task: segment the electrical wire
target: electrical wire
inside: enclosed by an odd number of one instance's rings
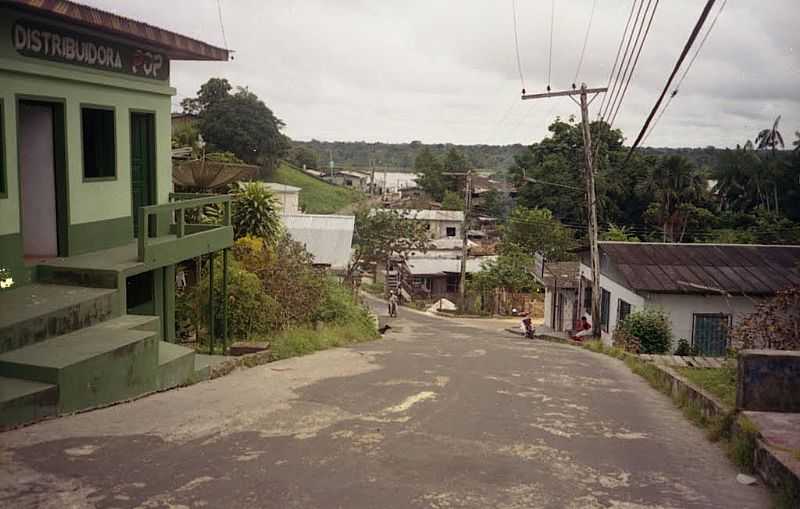
[[[593,19],[594,14],[597,2],[597,0],[593,0],[592,7],[590,13],[589,20],[581,52],[572,85],[573,90],[576,86],[576,85],[581,68],[589,37]]]
[[[630,11],[617,52],[608,80],[607,89],[611,89],[612,80],[617,66],[624,42],[627,36],[629,26],[633,16],[637,0],[633,0]],[[601,115],[608,93],[606,92],[603,96],[598,111],[598,118],[602,118]]]
[[[224,45],[225,49],[228,49],[228,44],[227,40],[223,21],[222,12],[221,0],[216,0],[218,13],[218,17],[221,31]]]
[[[548,66],[547,83],[547,89],[548,93],[551,89],[551,82],[552,60],[553,39],[554,25],[554,20],[555,0],[551,0],[551,5],[550,33],[549,44]]]
[[[512,0],[513,25],[514,29],[514,35],[516,55],[517,66],[521,82],[522,88],[522,94],[525,94],[526,89],[525,84],[522,68],[519,47],[518,32],[517,23],[516,0]]]
[[[643,138],[642,143],[646,142],[652,132],[658,124],[665,111],[666,111],[674,98],[678,93],[683,82],[704,45],[715,25],[727,3],[727,0],[723,0],[721,5],[704,36],[701,40],[697,49],[689,62],[672,93],[670,95],[665,105],[661,110],[650,128]]]
[[[640,143],[659,107],[682,63],[691,48],[708,16],[708,15],[716,0],[707,0],[706,4],[687,41],[659,97],[647,118],[635,141],[631,147],[625,160],[623,167],[627,163],[635,150]]]
[[[619,95],[616,106],[610,119],[609,125],[613,127],[613,125],[628,89],[632,77],[640,56],[651,27],[654,16],[660,0],[655,0],[655,4],[648,20],[644,35],[638,48],[625,84],[621,94]],[[645,12],[645,17],[647,14],[647,9]],[[648,8],[650,2],[648,0]],[[639,36],[637,35],[637,41]]]
[[[612,103],[615,101],[619,89],[623,67],[628,61],[630,47],[633,40],[633,34],[639,24],[639,21],[642,9],[644,5],[644,0],[641,0],[634,19],[634,23],[629,34],[628,38],[622,58],[618,67],[617,72],[610,90],[610,92],[606,92],[610,95],[610,100],[605,105],[605,109],[601,114],[601,119],[606,119]]]

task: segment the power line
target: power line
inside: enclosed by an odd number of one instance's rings
[[[616,70],[617,65],[628,31],[629,26],[636,6],[637,0],[633,0],[630,11],[617,52],[608,80],[607,86],[606,88],[610,89],[612,84],[612,79]],[[601,115],[608,94],[604,94],[603,98],[601,99],[601,103],[598,110],[598,118],[602,118]]]
[[[554,18],[555,0],[551,0],[551,5],[550,33],[549,44],[548,68],[547,83],[547,91],[551,91],[551,81],[552,59],[553,36],[554,26]]]
[[[698,47],[673,91],[670,95],[665,106],[661,110],[650,128],[643,139],[642,144],[646,141],[659,122],[664,113],[668,108],[674,98],[678,93],[683,82],[704,45],[726,5],[728,0],[723,0],[719,10],[716,14],[703,38],[701,40]]]
[[[589,37],[597,1],[598,0],[593,0],[592,7],[590,13],[589,20],[580,56],[575,74],[572,85],[573,88],[576,88],[576,85],[583,60]]]
[[[650,14],[646,29],[638,48],[625,84],[621,94],[619,95],[617,103],[610,120],[609,124],[612,126],[621,106],[628,89],[631,80],[649,32],[655,13],[660,0],[656,0],[653,9]],[[647,14],[647,8],[645,11],[645,17]],[[639,36],[637,33],[637,43]],[[648,0],[648,9],[650,4]],[[639,31],[641,34],[641,25]],[[629,59],[629,64],[631,63]]]
[[[634,143],[631,147],[627,156],[624,165],[628,162],[634,151],[642,139],[670,86],[682,63],[691,48],[709,13],[716,0],[707,0],[706,4],[685,45],[656,103],[647,118]]]
[[[224,45],[225,49],[228,49],[228,44],[225,31],[222,14],[221,0],[216,0],[218,13],[218,17]]]
[[[518,33],[517,23],[516,0],[512,0],[513,25],[514,29],[514,35],[516,55],[517,66],[521,82],[522,88],[522,92],[524,95],[526,89],[525,84],[524,78],[522,70],[520,54],[519,48]]]
[[[617,73],[614,79],[612,87],[609,93],[610,98],[609,102],[605,104],[605,109],[601,114],[601,118],[605,119],[614,101],[621,82],[620,78],[623,70],[623,66],[628,62],[628,57],[631,43],[633,40],[633,33],[639,23],[642,8],[644,5],[644,0],[641,0],[634,19],[634,22],[628,37],[620,64],[617,69]]]

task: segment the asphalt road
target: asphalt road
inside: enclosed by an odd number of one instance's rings
[[[404,310],[382,340],[243,370],[216,380],[147,397],[134,402],[43,423],[0,435],[0,507],[237,508],[597,508],[726,508],[768,507],[768,497],[762,486],[742,486],[720,447],[707,441],[701,431],[687,422],[668,400],[614,359],[564,345],[526,340],[501,330],[501,323],[439,319]]]

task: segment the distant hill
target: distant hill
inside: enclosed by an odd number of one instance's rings
[[[415,158],[422,148],[427,147],[436,155],[443,155],[451,147],[455,147],[465,156],[471,167],[478,169],[505,171],[513,164],[515,155],[525,150],[527,146],[520,144],[497,146],[493,145],[424,144],[420,142],[403,143],[327,142],[313,140],[309,141],[292,141],[294,145],[309,149],[316,154],[320,167],[327,167],[331,152],[336,166],[355,169],[368,169],[372,162],[378,170],[385,168],[397,171],[412,171]],[[719,156],[725,149],[712,147],[698,148],[644,147],[638,150],[645,154],[658,155],[682,155],[700,167],[705,166],[713,167],[717,163]]]
[[[310,141],[292,141],[294,145],[309,149],[315,153],[321,167],[326,167],[332,154],[336,167],[343,167],[355,169],[367,169],[373,163],[377,169],[385,168],[397,171],[412,171],[416,155],[426,146],[437,156],[443,155],[452,147],[457,148],[464,156],[472,167],[477,169],[500,170],[507,169],[513,162],[514,155],[526,149],[520,144],[500,146],[482,145],[426,144],[418,142],[392,144],[388,143],[348,142],[326,142],[314,140]]]

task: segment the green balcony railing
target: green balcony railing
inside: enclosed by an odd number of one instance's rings
[[[232,195],[173,193],[170,197],[170,203],[140,207],[138,213],[139,234],[138,239],[138,261],[147,262],[151,257],[147,255],[151,248],[162,245],[166,242],[173,241],[179,242],[184,239],[206,235],[210,232],[223,229],[232,230],[231,215]],[[187,223],[187,210],[196,209],[201,209],[210,205],[222,205],[222,211],[221,222],[217,224],[205,224]],[[150,221],[151,217],[155,219],[154,224],[162,218],[171,216],[170,225],[167,233],[162,235],[157,231],[152,231]]]

